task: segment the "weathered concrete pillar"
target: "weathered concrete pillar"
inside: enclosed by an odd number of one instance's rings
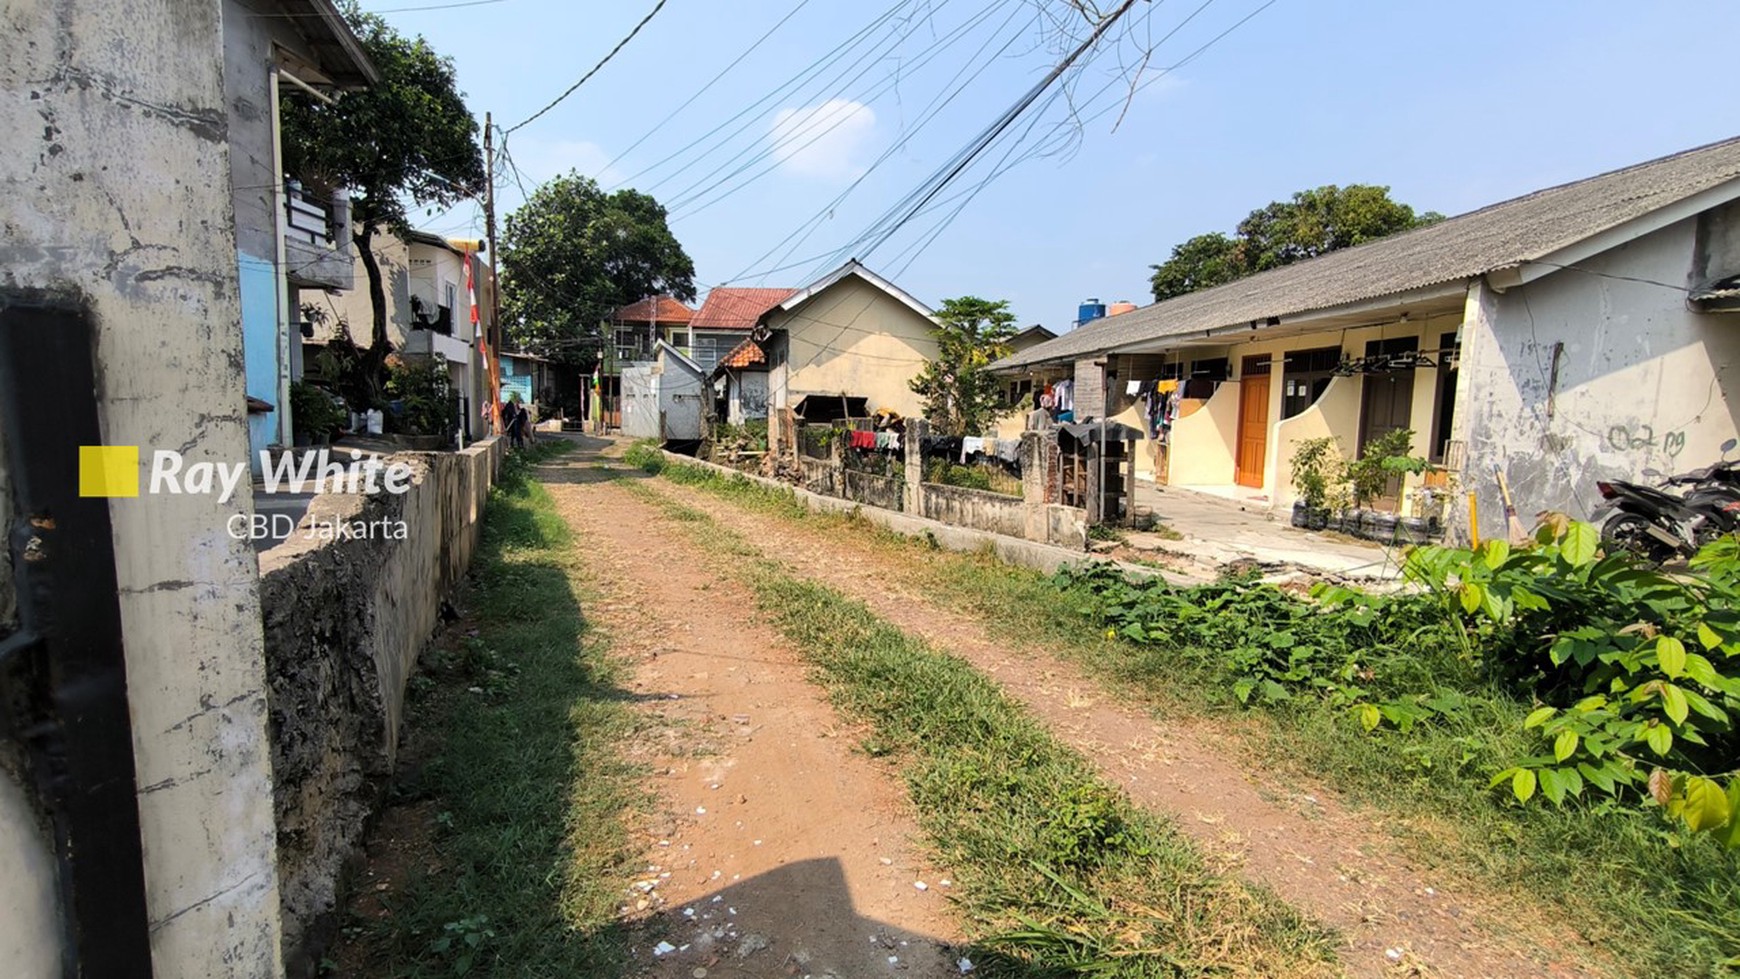
[[[906,423],[903,439],[904,463],[903,510],[908,513],[920,514],[922,510],[922,494],[923,464],[921,444],[923,437],[928,434],[928,423],[922,419],[909,419]]]
[[[1045,488],[1047,483],[1045,442],[1046,434],[1038,431],[1024,432],[1020,441],[1019,460],[1021,470],[1025,536],[1029,540],[1045,542],[1049,535]]]

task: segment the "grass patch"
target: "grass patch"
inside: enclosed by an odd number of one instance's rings
[[[896,764],[936,854],[960,883],[955,896],[977,944],[968,953],[986,977],[1277,975],[1337,975],[1332,937],[1277,899],[1207,865],[1190,841],[1098,778],[1086,761],[1058,741],[992,681],[958,659],[936,651],[833,590],[793,576],[704,514],[636,483],[628,488],[660,506],[727,569],[749,583],[776,628],[803,650],[819,683],[843,712],[871,726],[864,748]],[[706,481],[778,508],[777,495],[717,477]]]
[[[1603,957],[1632,975],[1731,976],[1730,962],[1740,953],[1740,858],[1705,839],[1674,834],[1658,814],[1606,803],[1520,807],[1486,790],[1486,778],[1502,761],[1539,750],[1520,722],[1532,707],[1495,685],[1479,683],[1447,647],[1420,648],[1392,665],[1418,672],[1392,680],[1423,691],[1439,685],[1460,690],[1467,703],[1462,715],[1400,731],[1386,727],[1367,735],[1348,711],[1305,696],[1281,705],[1245,709],[1235,696],[1222,651],[1109,639],[1089,613],[1090,595],[1057,588],[1049,577],[981,554],[955,554],[857,522],[861,539],[899,554],[935,602],[971,612],[999,639],[1024,648],[1043,648],[1073,661],[1117,695],[1172,716],[1205,717],[1219,722],[1228,744],[1265,769],[1281,775],[1324,781],[1386,823],[1404,845],[1450,875],[1469,878],[1510,897],[1519,912],[1502,923],[1524,930],[1575,927]],[[795,516],[776,490],[702,470],[680,480],[759,512]],[[802,518],[830,528],[854,523],[843,517],[809,514]]]
[[[618,682],[623,674],[600,639],[589,631],[579,602],[587,587],[566,526],[547,491],[528,477],[532,466],[566,448],[555,442],[509,456],[490,502],[468,602],[478,633],[441,646],[415,679],[411,723],[432,733],[433,754],[392,788],[399,800],[429,807],[438,873],[417,873],[383,903],[391,916],[350,921],[345,936],[367,951],[365,975],[425,979],[472,974],[508,977],[560,977],[613,974],[624,966],[630,935],[614,920],[631,851],[625,817],[644,803],[636,770],[619,760],[615,747],[632,734],[637,721]]]

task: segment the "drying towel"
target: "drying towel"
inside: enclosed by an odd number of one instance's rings
[[[876,435],[872,432],[854,430],[849,433],[849,446],[855,449],[874,449],[876,445]]]
[[[1020,440],[1006,439],[998,441],[996,452],[997,457],[1005,463],[1014,464],[1019,462]]]
[[[961,442],[960,462],[964,464],[968,461],[969,456],[984,452],[985,439],[978,437],[962,437]]]
[[[1135,396],[1141,393],[1142,382],[1138,380],[1127,381],[1126,388],[1126,394],[1129,396]]]

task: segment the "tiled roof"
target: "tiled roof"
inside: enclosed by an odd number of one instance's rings
[[[702,306],[689,323],[695,329],[727,329],[748,330],[754,327],[761,315],[793,294],[796,290],[788,288],[722,287],[711,289]]]
[[[993,367],[1000,370],[1096,355],[1130,345],[1300,314],[1461,281],[1535,261],[1672,204],[1740,178],[1740,138],[1736,138],[1525,195],[1422,228],[1333,252],[1098,321],[998,361]]]
[[[743,368],[767,362],[765,352],[753,339],[745,338],[719,361],[717,368]]]
[[[685,324],[690,323],[696,312],[670,295],[663,295],[642,300],[620,308],[612,316],[614,322],[651,322],[655,320],[662,324]]]

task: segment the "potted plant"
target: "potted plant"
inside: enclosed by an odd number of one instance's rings
[[[1291,458],[1292,486],[1300,495],[1293,508],[1292,526],[1315,530],[1324,529],[1328,522],[1331,492],[1343,481],[1346,465],[1340,451],[1338,440],[1331,435],[1296,442]]]
[[[298,447],[329,444],[332,435],[343,428],[346,420],[346,412],[332,394],[307,381],[293,381],[290,386],[290,405],[293,443]]]
[[[1396,532],[1398,520],[1393,513],[1370,508],[1371,504],[1385,496],[1392,481],[1411,473],[1422,472],[1428,463],[1425,459],[1409,454],[1414,434],[1411,429],[1396,429],[1368,442],[1359,458],[1347,466],[1348,478],[1355,504],[1359,511],[1359,534],[1378,540],[1392,540]]]
[[[450,448],[459,428],[458,400],[451,388],[445,363],[427,357],[406,357],[390,366],[386,389],[395,409],[389,416],[389,426],[400,441],[412,450],[435,451]]]

